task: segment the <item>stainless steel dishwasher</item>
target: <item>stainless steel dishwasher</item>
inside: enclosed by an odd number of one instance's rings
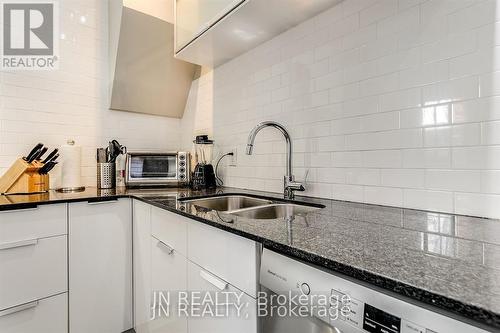
[[[261,317],[262,331],[266,333],[377,333],[486,333],[486,331],[471,325],[415,305],[330,273],[324,271],[264,248],[261,260],[260,282],[262,290],[259,296],[259,313]],[[308,309],[303,316],[296,311],[290,311],[291,304],[299,305],[307,304]],[[319,302],[327,296],[327,305]],[[303,297],[308,302],[301,303],[299,296]],[[324,308],[328,308],[328,314],[319,311]]]

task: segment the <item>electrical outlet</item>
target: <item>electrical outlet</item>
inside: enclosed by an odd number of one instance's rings
[[[230,151],[231,152],[234,154],[231,156],[229,156],[230,161],[229,162],[229,166],[237,166],[237,149],[235,148]]]

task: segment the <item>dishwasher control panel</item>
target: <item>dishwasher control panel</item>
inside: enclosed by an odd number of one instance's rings
[[[344,333],[486,333],[486,331],[471,325],[415,305],[360,284],[340,276],[311,266],[264,248],[261,262],[260,281],[262,286],[279,295],[288,295],[301,294],[310,297],[329,295],[329,306],[331,311],[326,315],[313,315],[317,318]]]

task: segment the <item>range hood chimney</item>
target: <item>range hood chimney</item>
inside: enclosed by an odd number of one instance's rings
[[[124,0],[111,0],[109,9],[110,35],[109,45],[110,65],[110,109],[157,115],[178,118],[182,118],[191,84],[198,66],[174,58],[174,27],[172,23],[165,20],[167,13],[163,13],[167,6],[163,5],[157,9],[163,16],[151,15],[151,4],[158,4],[162,1],[142,0],[138,1]],[[146,10],[141,11],[137,4],[143,5]],[[163,0],[164,4],[171,1]]]

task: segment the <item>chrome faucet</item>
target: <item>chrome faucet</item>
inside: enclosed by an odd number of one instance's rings
[[[284,195],[285,199],[294,199],[295,195],[295,191],[305,191],[304,187],[301,183],[297,182],[292,174],[292,152],[293,154],[292,146],[292,142],[289,134],[287,130],[280,124],[276,122],[272,121],[266,121],[259,124],[253,128],[249,135],[247,143],[246,154],[252,156],[255,138],[258,132],[262,129],[266,127],[273,127],[277,129],[284,135],[286,142],[286,169],[284,179]]]

